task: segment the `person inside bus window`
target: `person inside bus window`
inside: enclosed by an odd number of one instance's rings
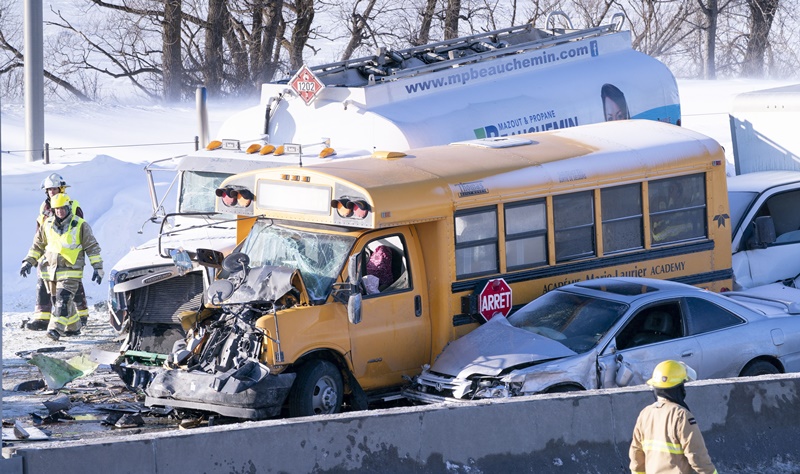
[[[616,86],[607,83],[602,86],[601,91],[601,96],[603,103],[605,121],[625,120],[630,118],[630,116],[626,100],[624,94]]]

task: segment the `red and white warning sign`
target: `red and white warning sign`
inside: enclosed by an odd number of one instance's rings
[[[509,314],[512,306],[512,291],[509,285],[502,278],[490,280],[479,294],[479,312],[487,322],[495,315],[500,314],[505,317]]]
[[[306,65],[303,65],[293,77],[290,81],[290,86],[304,101],[306,105],[310,105],[325,86],[313,73]]]

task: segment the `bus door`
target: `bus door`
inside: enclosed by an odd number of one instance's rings
[[[431,332],[427,298],[423,292],[426,286],[424,272],[421,263],[416,242],[406,229],[400,230],[393,229],[369,234],[356,247],[361,254],[360,285],[362,295],[361,322],[350,325],[351,350],[354,373],[364,389],[368,390],[372,387],[398,385],[403,382],[402,375],[414,375],[420,371],[422,365],[430,360],[430,344]]]

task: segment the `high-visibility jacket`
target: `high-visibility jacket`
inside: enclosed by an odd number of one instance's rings
[[[42,279],[54,281],[70,278],[82,279],[85,262],[86,255],[92,267],[96,269],[102,269],[103,265],[99,246],[89,225],[81,218],[75,215],[71,215],[68,220],[58,225],[55,216],[47,217],[37,232],[32,245],[25,260],[34,265],[40,258],[44,257],[40,269]]]
[[[682,406],[659,396],[656,402],[644,408],[637,419],[629,452],[631,472],[652,474],[669,473],[688,473],[713,474],[717,472],[707,451],[702,434],[692,413]]]

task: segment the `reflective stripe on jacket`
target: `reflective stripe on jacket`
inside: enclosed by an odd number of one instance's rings
[[[90,265],[96,269],[102,269],[103,264],[100,252],[100,247],[95,238],[89,225],[81,217],[71,216],[69,222],[65,222],[63,226],[57,226],[55,217],[51,216],[47,218],[37,232],[32,245],[25,260],[34,265],[39,258],[43,257],[40,272],[43,279],[53,281],[75,278],[79,279],[83,277],[83,268],[85,264],[85,256],[88,256]]]
[[[633,437],[629,452],[631,472],[652,474],[669,473],[688,473],[713,474],[717,472],[710,458],[700,430],[691,412],[682,406],[660,397],[655,403],[645,407],[639,415],[633,433]]]

